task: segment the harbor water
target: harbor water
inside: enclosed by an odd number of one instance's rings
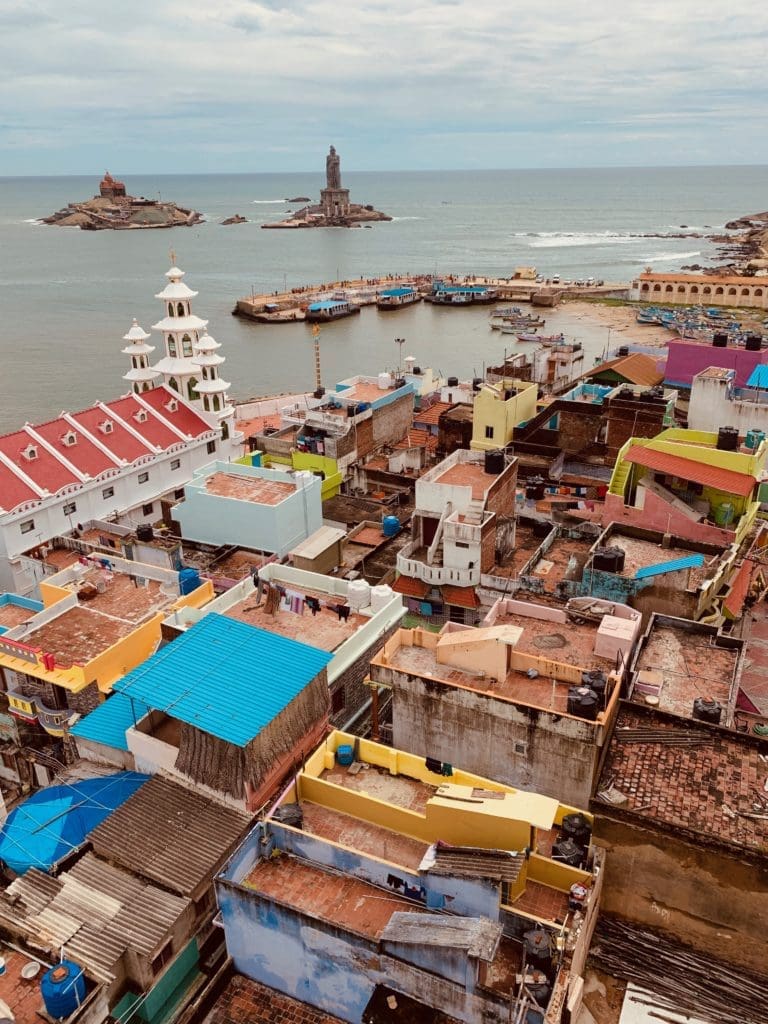
[[[99,178],[0,178],[0,352],[6,385],[0,407],[0,429],[9,430],[26,421],[38,421],[121,394],[128,359],[119,352],[133,316],[147,329],[161,317],[160,303],[152,296],[162,288],[171,250],[199,296],[193,306],[222,346],[235,398],[313,387],[315,365],[308,325],[258,325],[230,316],[236,299],[247,294],[347,278],[405,272],[510,275],[518,265],[535,265],[544,276],[628,281],[647,265],[661,271],[714,260],[713,244],[697,235],[719,231],[727,220],[765,208],[765,167],[457,172],[349,173],[342,164],[343,179],[353,201],[372,204],[394,218],[369,228],[265,231],[260,227],[299,207],[284,200],[296,196],[318,197],[324,174],[187,176],[133,176],[126,181],[129,193],[172,201],[202,211],[207,221],[194,227],[151,231],[91,232],[41,225],[37,219],[96,192]],[[402,355],[414,355],[419,364],[464,377],[482,374],[483,366],[500,362],[514,340],[488,328],[488,308],[448,309],[420,304],[390,314],[366,307],[359,316],[324,327],[321,340],[323,376],[326,387],[355,372],[374,373],[397,362],[396,336],[407,338]],[[588,325],[565,307],[546,311],[546,334],[561,331],[585,344],[587,367],[608,345],[607,329]],[[218,222],[238,212],[249,222],[227,228]]]

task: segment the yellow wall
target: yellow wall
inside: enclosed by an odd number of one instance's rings
[[[309,452],[294,451],[292,453],[292,468],[298,471],[302,470],[316,472],[322,472],[324,476],[321,489],[321,499],[325,500],[338,494],[343,478],[342,474],[339,470],[336,460],[325,456]]]
[[[538,388],[529,382],[514,380],[505,380],[496,385],[484,385],[475,397],[473,405],[473,434],[470,447],[475,450],[494,450],[504,446],[511,441],[514,427],[532,418],[536,413]],[[505,389],[522,389],[507,401],[503,398]],[[486,427],[493,427],[493,438],[486,437]]]

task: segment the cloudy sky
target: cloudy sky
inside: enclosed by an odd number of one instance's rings
[[[0,174],[91,174],[107,166],[119,173],[298,171],[314,169],[320,152],[333,140],[350,170],[768,163],[768,135],[765,131],[768,55],[768,17],[758,0],[665,0],[570,0],[356,0],[128,0],[2,0],[0,7]]]

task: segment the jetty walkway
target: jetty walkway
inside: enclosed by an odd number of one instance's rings
[[[453,284],[486,285],[496,290],[498,301],[530,302],[535,305],[552,307],[565,298],[602,295],[626,298],[628,294],[628,283],[605,283],[600,285],[584,286],[543,283],[517,278],[498,278],[476,275],[459,275],[405,274],[353,279],[306,285],[286,290],[245,296],[236,301],[232,314],[266,323],[287,323],[305,320],[306,307],[312,303],[338,297],[360,306],[375,304],[379,293],[388,288],[411,286],[426,294],[431,290],[433,279]]]

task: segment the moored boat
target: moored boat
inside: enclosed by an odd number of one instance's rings
[[[360,313],[360,307],[351,303],[345,299],[331,299],[313,303],[308,306],[306,312],[306,322],[327,322]]]
[[[436,304],[455,306],[464,306],[490,303],[497,300],[497,289],[484,285],[448,285],[441,281],[434,281],[431,293],[425,297],[426,301]]]
[[[399,287],[384,290],[378,293],[376,304],[378,309],[382,311],[388,311],[398,309],[421,301],[422,297],[421,293],[413,287]]]

